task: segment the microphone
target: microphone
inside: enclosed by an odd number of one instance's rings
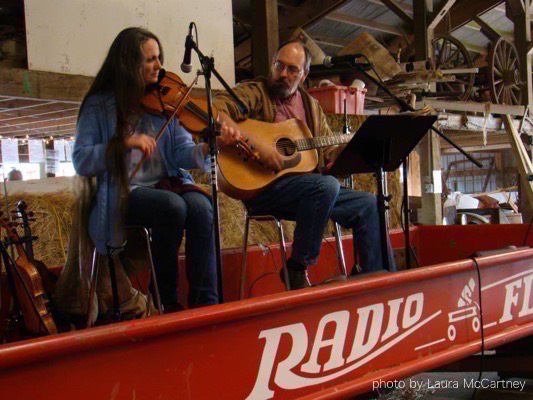
[[[329,56],[324,57],[323,64],[324,66],[329,67],[340,64],[350,64],[358,67],[364,70],[372,69],[373,66],[372,63],[360,63],[355,60],[366,56],[362,54],[358,53],[357,54],[338,56],[333,57]]]
[[[186,73],[190,73],[192,69],[191,57],[191,53],[193,45],[192,28],[193,30],[193,22],[191,22],[189,26],[189,32],[186,38],[185,45],[185,51],[183,61],[181,65],[181,68],[182,72]]]

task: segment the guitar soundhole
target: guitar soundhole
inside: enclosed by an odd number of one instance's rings
[[[296,148],[294,142],[291,140],[287,138],[281,138],[283,139],[279,139],[276,143],[276,148],[279,153],[284,156],[291,156],[296,152]]]

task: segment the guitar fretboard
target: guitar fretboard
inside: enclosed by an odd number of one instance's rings
[[[331,136],[321,136],[312,138],[300,139],[296,140],[295,143],[297,150],[301,151],[330,146],[344,144],[349,142],[355,134],[336,134]]]

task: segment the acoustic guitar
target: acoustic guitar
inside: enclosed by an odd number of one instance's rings
[[[28,259],[18,234],[12,224],[2,217],[3,213],[0,212],[0,223],[5,230],[9,241],[14,244],[18,254],[18,258],[9,262],[6,268],[9,268],[12,275],[16,294],[23,317],[26,328],[31,334],[52,334],[57,333],[57,328],[53,319],[47,307],[48,300],[44,292],[40,275],[37,269]]]
[[[318,157],[317,148],[348,143],[354,134],[341,134],[329,136],[313,137],[306,124],[298,119],[292,119],[277,123],[270,123],[249,119],[236,124],[243,137],[249,137],[255,148],[265,148],[279,153],[284,161],[280,171],[275,173],[267,169],[253,158],[246,160],[232,148],[228,147],[221,148],[218,158],[218,177],[221,190],[230,197],[240,200],[249,200],[264,191],[277,180],[284,176],[305,174],[314,171],[318,164]]]

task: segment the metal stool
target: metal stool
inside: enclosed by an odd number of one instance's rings
[[[281,254],[281,260],[285,284],[287,291],[290,291],[290,285],[287,267],[286,250],[283,228],[281,223],[282,219],[276,216],[267,214],[263,215],[252,215],[246,207],[245,209],[245,225],[244,236],[243,255],[241,271],[240,300],[244,298],[244,291],[246,275],[248,238],[250,220],[254,220],[260,222],[266,221],[269,222],[275,222],[278,228],[280,250]],[[347,276],[344,253],[342,246],[340,225],[338,223],[334,223],[334,233],[337,249],[337,255],[342,275]]]
[[[136,231],[140,232],[148,255],[150,275],[150,282],[153,288],[155,300],[155,304],[160,315],[163,314],[155,270],[152,259],[151,244],[151,238],[149,230],[142,226],[126,226],[125,229],[129,236]],[[90,274],[90,281],[89,300],[87,314],[87,327],[90,327],[91,323],[91,314],[93,310],[93,304],[96,291],[98,272],[98,254],[96,248],[94,248],[92,256]],[[116,277],[114,267],[114,263],[110,262],[110,276],[113,294],[114,310],[115,313],[121,313],[118,304],[118,296],[116,282]],[[149,305],[153,295],[149,289],[147,295]],[[107,255],[112,257],[112,253]]]

